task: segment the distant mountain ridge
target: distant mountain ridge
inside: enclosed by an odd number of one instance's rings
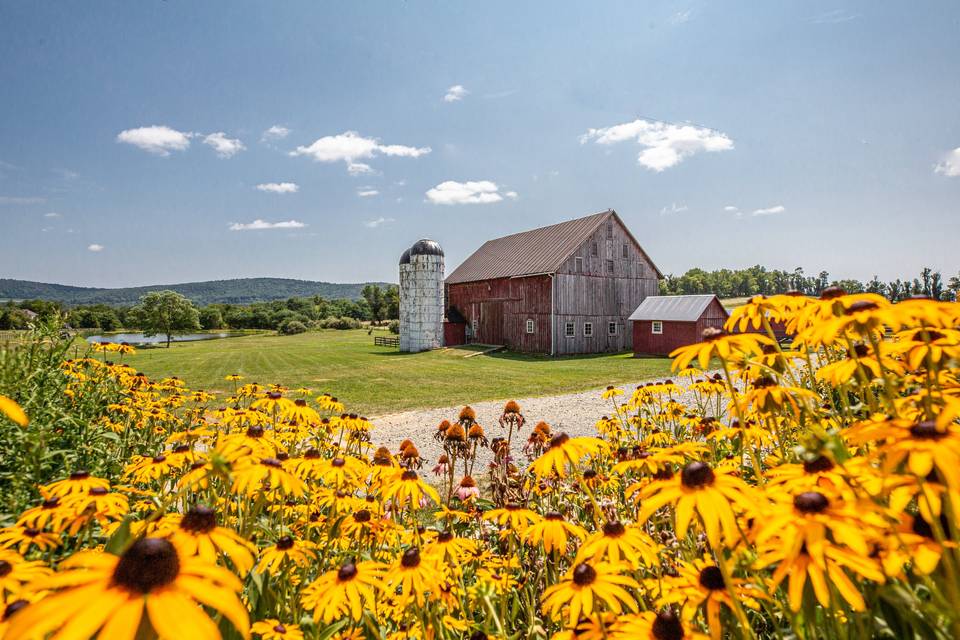
[[[45,283],[22,280],[0,278],[0,300],[40,299],[58,301],[68,305],[89,304],[127,305],[136,304],[141,296],[151,291],[166,290],[177,291],[197,304],[225,303],[244,304],[299,297],[321,296],[326,299],[360,299],[363,287],[368,284],[377,284],[384,288],[390,284],[381,282],[365,283],[334,283],[282,278],[246,278],[120,288],[97,288]]]

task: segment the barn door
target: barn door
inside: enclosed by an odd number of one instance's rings
[[[480,314],[480,323],[478,341],[481,343],[499,345],[504,344],[503,327],[503,301],[486,301],[481,303]]]

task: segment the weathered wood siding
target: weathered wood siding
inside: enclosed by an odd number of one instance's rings
[[[551,353],[551,309],[552,289],[550,276],[541,275],[515,278],[504,278],[448,285],[448,304],[458,310],[467,319],[467,336],[469,341],[490,344],[504,344],[514,351]],[[527,320],[534,320],[534,333],[527,333]]]
[[[648,295],[658,295],[657,271],[620,223],[612,216],[570,256],[560,268],[555,278],[556,296],[556,312],[554,318],[556,354],[611,352],[625,351],[631,348],[630,322],[626,319]],[[609,335],[608,326],[611,322],[616,323],[616,335]],[[566,333],[567,324],[573,322],[574,335],[570,337]],[[586,323],[592,323],[592,335],[586,335],[585,328]]]

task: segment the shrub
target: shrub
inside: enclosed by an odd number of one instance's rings
[[[306,332],[308,328],[304,323],[298,320],[290,319],[282,322],[278,328],[278,333],[285,335],[292,335]]]
[[[342,317],[335,317],[327,318],[321,321],[320,325],[322,328],[342,330],[357,329],[361,328],[362,324],[360,321],[354,318],[344,316]]]
[[[389,331],[394,334],[399,334],[400,327],[399,320],[390,320],[388,327]]]

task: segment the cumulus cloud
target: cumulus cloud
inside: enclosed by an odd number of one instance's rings
[[[234,231],[264,230],[279,229],[287,229],[302,228],[307,226],[305,223],[294,220],[275,222],[268,222],[261,219],[257,219],[250,223],[233,223],[229,226],[229,230]]]
[[[451,205],[460,204],[482,204],[500,202],[505,197],[515,200],[519,195],[514,191],[500,192],[497,184],[491,181],[482,180],[465,182],[445,181],[425,192],[427,200],[435,204]]]
[[[366,221],[363,223],[365,227],[372,228],[376,228],[382,225],[396,221],[395,219],[381,216],[381,217],[372,220]]]
[[[362,198],[371,197],[378,195],[379,191],[375,189],[371,188],[362,188],[357,191],[357,195]]]
[[[204,137],[203,142],[212,147],[220,158],[227,159],[246,149],[241,140],[228,138],[224,132],[215,132]]]
[[[308,156],[319,162],[335,162],[342,161],[347,163],[348,171],[352,176],[374,172],[369,164],[357,161],[373,158],[379,155],[416,158],[431,152],[431,147],[415,147],[393,144],[389,145],[381,144],[377,138],[366,138],[354,131],[347,131],[337,135],[319,138],[308,146],[299,146],[293,151],[289,152],[289,156]]]
[[[960,176],[960,146],[945,155],[943,160],[934,167],[935,173],[950,177],[956,177]]]
[[[256,189],[261,191],[280,194],[295,193],[299,191],[299,187],[296,183],[288,182],[282,182],[280,183],[264,183],[256,185]]]
[[[103,245],[94,243],[87,246],[88,251],[93,252],[99,252],[103,251],[105,247]]]
[[[773,215],[782,213],[786,211],[785,206],[781,205],[776,205],[767,208],[763,208],[757,209],[752,212],[752,215],[757,216]]]
[[[732,205],[728,205],[723,207],[724,211],[729,212],[735,212],[739,211],[738,207]]]
[[[700,152],[716,152],[734,149],[733,141],[725,134],[715,130],[693,125],[680,125],[640,119],[631,122],[603,128],[591,129],[580,138],[581,145],[593,140],[596,144],[609,145],[626,141],[633,141],[643,147],[638,156],[638,163],[648,169],[659,172],[677,165],[685,159]]]
[[[681,213],[688,210],[688,206],[681,204],[673,203],[669,206],[663,207],[660,211],[660,215],[663,216],[671,214]]]
[[[118,134],[116,140],[121,143],[130,144],[150,153],[164,157],[169,156],[171,151],[185,151],[190,145],[190,138],[195,135],[192,133],[179,131],[166,126],[157,125],[124,130]]]
[[[450,87],[447,91],[442,100],[449,103],[462,100],[469,92],[461,85],[457,84]]]
[[[291,130],[283,126],[278,125],[274,125],[264,131],[261,137],[261,141],[266,142],[273,142],[281,140],[285,138],[290,134]]]

